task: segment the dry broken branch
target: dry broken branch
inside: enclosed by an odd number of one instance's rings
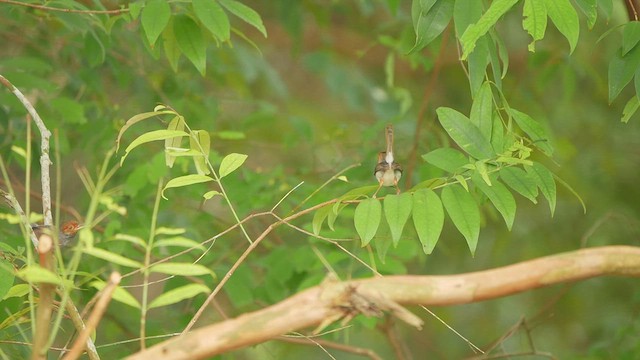
[[[327,282],[306,290],[267,308],[201,328],[163,342],[129,357],[136,360],[149,359],[199,359],[262,342],[293,331],[323,324],[363,312],[378,314],[383,311],[406,316],[405,309],[399,306],[417,304],[436,306],[463,304],[497,298],[537,288],[565,282],[572,282],[599,276],[612,275],[640,277],[640,248],[627,246],[609,246],[574,251],[545,257],[494,269],[458,275],[432,276],[389,276],[343,282]]]

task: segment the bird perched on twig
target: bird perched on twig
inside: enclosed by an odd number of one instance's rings
[[[398,182],[402,175],[402,167],[395,161],[393,151],[393,142],[394,138],[393,127],[390,123],[385,129],[386,145],[386,151],[378,153],[378,162],[373,173],[379,182],[379,186],[373,196],[375,198],[378,192],[382,186],[395,186],[398,194],[401,192],[398,186]]]
[[[58,234],[58,240],[61,247],[68,246],[75,237],[77,233],[82,227],[77,221],[71,220],[63,223]],[[38,237],[50,229],[50,226],[44,225],[32,224],[32,228]]]

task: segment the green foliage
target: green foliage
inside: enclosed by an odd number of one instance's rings
[[[179,332],[212,291],[220,291],[215,304],[229,317],[272,303],[321,282],[329,270],[346,279],[383,274],[466,272],[590,244],[621,243],[636,235],[638,206],[633,156],[638,135],[632,126],[609,126],[612,112],[628,123],[640,109],[639,25],[620,16],[622,4],[599,0],[545,0],[332,2],[319,7],[315,2],[161,1],[131,1],[118,13],[70,13],[5,4],[1,9],[0,34],[3,45],[0,73],[26,94],[54,134],[51,153],[60,172],[60,214],[55,221],[77,216],[87,222],[74,248],[61,250],[56,271],[42,270],[15,225],[19,218],[3,208],[0,250],[0,303],[5,317],[0,319],[0,340],[30,342],[31,315],[38,302],[37,282],[55,283],[81,309],[106,285],[106,275],[115,269],[124,273],[124,286],[116,288],[110,308],[97,333],[98,347],[103,358],[123,358],[139,349],[137,338]],[[584,354],[587,341],[595,358],[611,345],[632,359],[633,327],[610,342],[594,342],[619,328],[619,321],[601,318],[603,303],[616,315],[631,299],[607,288],[588,297],[567,295],[558,307],[560,317],[541,322],[546,331],[526,334],[543,348]],[[38,192],[38,135],[26,136],[25,110],[9,91],[0,91],[0,153],[19,192]],[[492,323],[495,327],[472,336],[476,344],[491,344],[514,321],[549,303],[544,290],[529,297],[460,310],[438,309],[458,327]],[[399,193],[382,188],[380,198],[370,198],[378,186],[371,174],[376,152],[384,149],[380,128],[390,121],[396,126],[396,156],[405,169]],[[354,346],[372,347],[382,359],[394,356],[375,339],[377,319],[364,328],[356,319],[354,331],[340,329]],[[63,311],[54,313],[51,337],[59,347],[75,332]],[[432,330],[435,342],[453,359],[470,355],[441,331]],[[0,357],[28,358],[25,346],[3,343]],[[66,1],[47,5],[84,10],[109,4]],[[572,196],[590,204],[590,214],[584,217]],[[543,195],[554,221],[551,225],[545,206],[533,206]],[[595,37],[615,31],[622,36],[614,54],[614,36]],[[110,156],[114,138],[119,151],[119,162]],[[250,249],[265,228],[273,230]],[[580,337],[575,336],[575,319],[580,318]],[[287,345],[269,344],[271,354]],[[230,271],[245,251],[251,253]],[[139,113],[161,101],[154,111]],[[523,308],[514,319],[514,304]],[[31,188],[22,180],[31,174]]]

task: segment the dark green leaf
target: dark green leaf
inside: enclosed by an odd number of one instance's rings
[[[469,248],[472,255],[475,254],[479,235],[480,225],[480,213],[476,202],[471,194],[466,191],[460,186],[456,184],[443,188],[441,196],[444,206],[451,219],[456,227],[466,239]]]
[[[579,22],[577,14],[575,10],[569,1],[570,0],[544,0],[547,10],[548,15],[551,20],[558,29],[565,37],[568,41],[570,45],[570,52],[573,52],[577,43],[579,35]]]
[[[479,90],[475,95],[473,101],[470,114],[470,121],[479,128],[483,136],[487,139],[491,139],[492,134],[493,114],[493,98],[491,90],[491,85],[488,81],[483,83]]]
[[[436,110],[440,122],[451,138],[464,150],[469,154],[477,159],[486,159],[491,158],[494,154],[493,150],[488,140],[482,134],[478,128],[465,116],[459,112],[451,108],[441,107]]]
[[[152,49],[157,39],[169,22],[171,15],[171,9],[169,3],[165,0],[151,0],[146,2],[145,6],[142,10],[141,21],[142,27],[144,30],[148,41]]]
[[[412,15],[416,39],[415,43],[410,53],[421,50],[443,32],[451,19],[453,12],[454,0],[414,0],[412,7]]]
[[[394,246],[397,246],[399,240],[406,222],[411,214],[412,204],[412,200],[411,193],[405,193],[398,195],[387,195],[384,199],[384,211],[386,219],[390,229]]]
[[[598,13],[597,8],[597,0],[574,0],[583,13],[586,15],[587,19],[588,28],[591,30],[594,26],[596,22]]]
[[[478,21],[482,15],[483,6],[481,1],[456,1],[454,5],[453,17],[457,36],[460,37],[464,33],[468,26]]]
[[[632,21],[624,25],[623,35],[622,52],[623,56],[627,54],[630,50],[636,46],[640,40],[640,22],[636,21]]]
[[[619,95],[622,90],[631,80],[636,72],[640,67],[640,46],[635,46],[624,56],[621,55],[621,50],[616,51],[609,64],[608,74],[609,80],[609,101],[610,103]]]
[[[361,202],[356,208],[354,215],[354,223],[356,230],[362,241],[362,246],[366,246],[376,234],[381,219],[382,211],[380,202],[378,200],[371,198],[373,199],[367,199]]]
[[[427,254],[431,254],[437,242],[442,230],[444,222],[444,211],[441,202],[436,193],[429,189],[423,189],[416,191],[413,195],[413,209],[412,216],[415,229],[422,245],[423,251]]]
[[[503,218],[509,231],[511,230],[515,218],[516,210],[516,202],[510,191],[500,182],[494,178],[490,187],[487,183],[476,174],[474,174],[472,178],[473,182],[487,197],[495,207],[499,211]]]
[[[460,169],[463,166],[469,163],[467,157],[459,151],[455,149],[451,148],[439,148],[421,156],[427,162],[439,168],[449,172],[453,173]]]
[[[547,26],[547,10],[544,2],[537,0],[525,0],[524,4],[523,13],[524,20],[523,21],[523,27],[533,39],[528,48],[530,52],[535,52],[535,42],[544,38],[545,31]]]
[[[515,167],[508,167],[501,169],[499,173],[502,180],[510,187],[517,192],[531,201],[535,204],[537,203],[538,188],[536,182],[530,174],[519,168]]]
[[[163,45],[166,57],[173,71],[177,73],[178,67],[178,62],[182,54],[178,45],[177,40],[174,33],[173,26],[167,26],[162,34],[163,38]]]
[[[230,25],[228,17],[220,5],[214,0],[192,0],[192,6],[193,4],[195,14],[205,27],[219,40],[224,42],[230,40]]]
[[[512,108],[509,108],[509,113],[514,119],[518,125],[531,139],[536,147],[543,151],[546,155],[551,156],[553,153],[553,148],[549,144],[549,139],[547,134],[543,127],[527,114],[523,113]]]
[[[4,299],[13,285],[15,276],[13,268],[10,262],[0,258],[0,300]]]
[[[474,49],[477,41],[491,29],[496,23],[512,6],[516,4],[519,0],[493,0],[489,8],[476,23],[469,26],[460,38],[460,40],[463,50],[462,59],[465,60]]]
[[[547,199],[552,217],[553,217],[555,211],[556,203],[556,186],[553,175],[546,167],[539,163],[534,162],[532,166],[526,167],[526,170],[531,176],[533,178],[544,197]]]
[[[240,2],[233,0],[218,0],[222,6],[223,6],[230,12],[241,19],[261,32],[266,39],[267,33],[266,29],[263,24],[262,20],[259,14],[254,10]]]
[[[201,75],[205,76],[206,68],[206,45],[200,28],[190,17],[183,15],[179,15],[174,18],[173,29],[177,43],[182,52],[194,65]]]

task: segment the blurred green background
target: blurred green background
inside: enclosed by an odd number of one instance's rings
[[[232,34],[233,45],[208,45],[205,77],[183,56],[176,73],[171,69],[160,44],[150,49],[138,21],[114,21],[105,15],[67,14],[0,3],[0,73],[28,96],[50,129],[55,129],[59,140],[62,204],[83,214],[90,200],[74,169],[84,166],[94,175],[125,120],[162,102],[182,113],[192,128],[210,131],[214,163],[230,152],[249,154],[247,163],[224,183],[241,217],[272,208],[291,188],[304,181],[278,208],[285,215],[329,178],[350,165],[362,164],[345,172],[348,182],[335,180],[312,197],[306,206],[337,197],[354,187],[376,183],[372,173],[378,151],[382,150],[384,125],[395,124],[397,159],[412,170],[403,188],[433,176],[435,170],[424,165],[419,155],[451,143],[435,118],[435,109],[444,105],[468,114],[471,96],[452,27],[421,52],[407,55],[414,42],[410,2],[378,1],[297,1],[245,2],[262,16],[268,37],[234,17],[231,24],[245,34],[249,41]],[[566,41],[552,25],[534,53],[526,51],[530,40],[522,28],[521,3],[498,24],[498,32],[509,50],[509,66],[503,89],[510,104],[545,124],[556,152],[553,159],[541,160],[579,193],[587,205],[587,214],[569,191],[559,185],[557,209],[552,219],[543,197],[536,206],[520,196],[514,229],[509,233],[496,210],[483,208],[483,225],[475,258],[449,220],[445,221],[445,231],[431,256],[423,254],[416,236],[407,230],[396,249],[389,249],[385,263],[358,246],[351,218],[353,209],[342,211],[333,231],[323,228],[322,236],[350,240],[344,246],[385,274],[451,274],[486,269],[587,246],[621,244],[636,245],[638,237],[640,133],[636,117],[626,124],[619,122],[624,100],[633,94],[628,88],[619,99],[608,105],[607,66],[621,39],[616,31],[597,42],[602,33],[628,21],[622,1],[615,1],[610,19],[603,13],[592,30],[587,29],[582,13],[580,41],[571,56]],[[499,345],[496,353],[521,353],[536,350],[563,359],[630,359],[640,357],[639,327],[640,295],[634,279],[600,278],[469,305],[430,309],[475,345],[485,350],[524,318],[529,333],[522,327]],[[258,309],[322,281],[327,271],[312,248],[318,249],[342,279],[370,276],[371,272],[331,245],[283,226],[269,236],[234,275],[217,300],[227,317]],[[179,160],[173,169],[166,169],[160,145],[152,144],[133,151],[108,185],[119,204],[127,208],[127,216],[111,215],[99,225],[97,236],[101,246],[139,260],[143,254],[125,242],[109,242],[117,232],[147,237],[157,180],[186,174],[191,164]],[[388,320],[355,319],[353,327],[327,334],[324,339],[373,350],[384,359],[396,356],[384,329],[392,329],[412,358],[454,359],[474,355],[467,343],[422,309],[411,309],[426,321],[422,332]],[[199,185],[167,191],[168,201],[161,201],[160,226],[187,228],[187,236],[200,242],[228,228],[235,221],[218,197],[203,204],[201,194],[215,187]],[[0,91],[0,153],[9,166],[15,188],[24,183],[24,160],[11,151],[11,146],[26,147],[25,111],[9,91]],[[97,333],[98,350],[104,358],[118,358],[138,350],[138,342],[113,344],[137,337],[139,312],[114,302]],[[273,341],[220,357],[228,359],[330,358],[320,347]],[[148,336],[180,332],[207,296],[203,295],[149,314]],[[202,262],[222,277],[248,244],[239,231],[219,238]],[[81,270],[103,277],[114,266],[94,259],[83,264]],[[21,246],[18,228],[2,222],[0,236],[13,246]],[[262,217],[249,222],[246,230],[255,237],[274,220]],[[134,135],[167,125],[150,121],[130,130],[123,143],[131,142]],[[17,298],[1,302],[0,320],[24,306]],[[4,352],[19,359],[29,353],[27,346],[2,344]],[[16,326],[0,330],[0,339],[21,340]],[[190,281],[176,277],[155,288],[159,292]],[[51,6],[100,6],[93,2],[57,1]],[[74,292],[77,303],[86,303],[96,291]],[[296,220],[296,225],[311,230],[311,215]],[[328,349],[337,359],[356,359],[361,357]],[[172,2],[173,13],[186,12],[187,3]],[[199,324],[220,320],[221,315],[212,311]],[[34,187],[38,187],[38,162],[32,162]],[[103,6],[116,9],[120,3],[106,1]],[[193,261],[199,254],[188,254],[182,261]],[[35,151],[40,147],[37,136],[31,142]],[[409,157],[414,146],[418,157],[412,162]],[[74,216],[63,208],[63,220]],[[129,284],[141,282],[133,276]]]

